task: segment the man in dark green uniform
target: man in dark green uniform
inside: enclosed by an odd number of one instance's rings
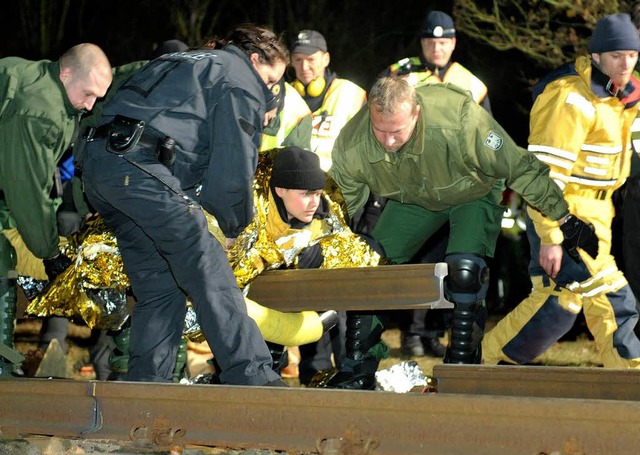
[[[453,316],[450,344],[444,359],[450,363],[474,363],[479,361],[485,314],[483,301],[488,287],[488,270],[484,258],[492,256],[499,231],[503,209],[499,204],[505,183],[528,202],[553,220],[563,220],[569,212],[561,190],[548,176],[548,167],[516,145],[499,124],[465,92],[448,84],[428,85],[413,89],[403,78],[388,77],[377,80],[369,93],[368,104],[342,130],[334,146],[330,174],[342,189],[350,216],[365,204],[371,192],[390,199],[372,233],[388,258],[397,263],[407,262],[432,234],[448,221],[451,231],[446,258],[448,273],[445,284],[447,298],[456,304]],[[579,221],[565,225],[565,248],[581,247],[590,252],[597,251],[597,240],[589,226]]]
[[[16,266],[20,269],[20,256],[16,265],[15,253],[9,239],[21,239],[32,255],[43,260],[47,278],[51,280],[65,269],[70,261],[59,251],[56,212],[60,200],[55,175],[57,164],[62,155],[73,143],[77,135],[78,123],[82,113],[91,110],[96,100],[104,96],[112,80],[111,66],[104,52],[94,44],[84,43],[73,47],[63,54],[58,62],[45,60],[34,62],[15,57],[0,59],[0,228],[4,234],[0,234],[0,343],[12,346],[16,298],[15,288]]]

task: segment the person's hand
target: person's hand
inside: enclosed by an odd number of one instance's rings
[[[594,259],[597,257],[599,249],[598,242],[598,238],[592,225],[581,220],[573,215],[568,215],[560,226],[564,236],[563,246],[571,258],[576,262],[580,262],[580,257],[577,248],[580,247],[590,255]]]
[[[264,117],[263,126],[266,127],[277,114],[277,108],[275,108],[271,110],[266,112]]]
[[[43,260],[45,271],[50,282],[51,282],[59,275],[67,269],[72,263],[72,262],[67,256],[60,252],[55,256],[51,258],[47,258]]]
[[[539,255],[539,262],[544,271],[550,278],[555,279],[560,270],[563,253],[563,249],[561,245],[557,244],[555,245],[541,245]]]

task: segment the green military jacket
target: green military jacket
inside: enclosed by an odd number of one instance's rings
[[[16,227],[30,251],[39,258],[50,257],[58,253],[58,236],[56,220],[56,210],[60,202],[50,196],[54,181],[53,176],[59,160],[66,149],[70,146],[75,127],[80,115],[79,111],[73,107],[59,78],[59,63],[46,60],[35,62],[16,57],[0,58],[0,192],[0,219],[4,228]]]
[[[371,126],[368,107],[364,107],[343,129],[337,139],[332,152],[332,166],[329,173],[342,190],[350,217],[365,204],[370,192],[399,202],[418,205],[430,210],[439,211],[481,198],[497,185],[507,185],[522,196],[528,203],[556,221],[569,211],[560,188],[548,177],[549,168],[526,150],[517,146],[500,125],[466,93],[448,84],[436,84],[416,88],[421,112],[413,134],[407,143],[395,153],[388,153],[376,140]]]

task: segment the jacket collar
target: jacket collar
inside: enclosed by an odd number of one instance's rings
[[[62,82],[60,78],[60,66],[59,62],[55,61],[50,63],[48,70],[51,78],[58,87],[63,95],[65,111],[70,116],[75,116],[86,111],[83,110],[79,110],[74,107],[68,97],[67,91]]]

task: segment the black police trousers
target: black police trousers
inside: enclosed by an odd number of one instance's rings
[[[131,317],[131,341],[127,380],[162,382],[171,381],[183,329],[187,295],[191,299],[201,327],[221,369],[220,378],[223,383],[243,385],[262,385],[280,378],[271,368],[272,358],[256,323],[247,315],[246,305],[222,247],[208,231],[205,217],[199,205],[180,191],[173,191],[157,177],[174,188],[180,188],[180,182],[157,160],[155,150],[138,147],[123,156],[106,151],[105,140],[88,143],[88,157],[84,164],[83,179],[88,199],[103,217],[115,234],[136,301]],[[145,169],[132,165],[131,160]]]

